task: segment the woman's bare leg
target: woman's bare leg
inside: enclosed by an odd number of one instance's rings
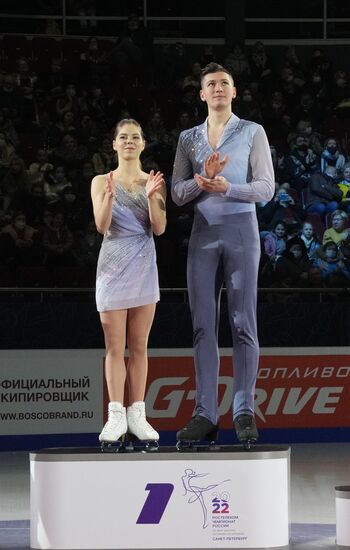
[[[126,367],[124,358],[126,341],[126,336],[127,310],[112,310],[114,311],[101,312],[100,315],[101,322],[104,333],[106,351],[105,368],[105,375],[109,396],[109,401],[117,401],[123,404],[124,398],[124,391],[126,376]]]
[[[150,304],[129,309],[127,319],[127,340],[129,353],[129,357],[127,369],[127,379],[129,395],[129,400],[130,404],[140,401],[144,401],[145,390],[148,370],[148,362],[147,351],[148,339],[155,312],[155,304]]]

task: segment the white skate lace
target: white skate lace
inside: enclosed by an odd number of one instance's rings
[[[105,429],[107,429],[110,427],[107,425],[113,425],[113,427],[119,428],[120,424],[121,425],[123,418],[122,413],[119,411],[109,411],[108,416],[108,420],[105,426]]]

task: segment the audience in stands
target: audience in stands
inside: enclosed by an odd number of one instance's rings
[[[307,287],[323,284],[329,286],[349,284],[350,242],[350,164],[348,143],[350,95],[348,76],[340,61],[334,66],[324,51],[316,47],[310,55],[300,54],[295,46],[287,47],[281,61],[274,57],[268,47],[258,41],[251,49],[236,42],[224,51],[212,46],[192,49],[183,43],[155,46],[151,35],[135,14],[130,14],[123,32],[117,40],[103,40],[95,36],[79,40],[79,49],[75,45],[70,56],[69,39],[51,39],[42,51],[28,40],[28,53],[25,58],[22,51],[15,59],[6,51],[1,62],[0,99],[0,255],[13,271],[13,284],[21,263],[50,270],[51,284],[60,284],[53,275],[56,269],[78,270],[81,284],[93,285],[95,264],[101,239],[92,221],[90,185],[94,175],[108,172],[116,167],[117,159],[111,146],[110,133],[117,120],[127,116],[139,119],[145,128],[146,147],[141,160],[147,166],[162,170],[169,186],[177,140],[180,132],[204,120],[206,116],[205,106],[198,95],[200,69],[210,60],[215,59],[231,68],[237,87],[237,99],[233,107],[238,116],[263,123],[269,138],[276,179],[276,194],[271,202],[256,205],[260,229],[262,253],[259,285]],[[186,286],[185,269],[188,239],[192,221],[191,205],[185,212],[174,208],[169,192],[167,202],[169,221],[166,235],[156,240],[161,286]],[[23,271],[18,279],[23,284]]]

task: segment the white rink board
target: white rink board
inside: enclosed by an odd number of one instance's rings
[[[289,448],[283,451],[264,453],[255,452],[224,453],[220,452],[190,453],[135,453],[131,456],[125,454],[45,455],[45,451],[31,455],[31,547],[39,549],[80,550],[89,549],[234,548],[288,548],[289,536]]]
[[[345,486],[343,487],[336,487],[335,489],[336,497],[335,501],[336,509],[336,539],[337,547],[344,548],[350,548],[350,486]]]
[[[39,434],[92,433],[99,432],[103,423],[103,410],[102,406],[103,394],[103,351],[91,349],[81,350],[53,350],[0,350],[0,436]]]

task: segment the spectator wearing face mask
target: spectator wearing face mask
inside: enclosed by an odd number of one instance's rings
[[[299,102],[302,91],[305,85],[305,80],[301,73],[296,74],[293,68],[286,65],[281,68],[279,75],[279,78],[277,84],[278,88],[283,95],[288,108],[291,112]]]
[[[263,110],[263,120],[268,132],[270,142],[277,144],[280,148],[285,147],[284,143],[287,136],[285,130],[285,126],[283,118],[287,111],[287,107],[283,95],[280,91],[274,91]]]
[[[306,191],[306,201],[305,208],[308,213],[316,213],[323,217],[328,213],[333,212],[339,208],[339,205],[342,198],[342,193],[336,182],[337,174],[337,169],[333,166],[326,166],[324,173],[317,172],[312,174],[310,183]]]
[[[344,166],[341,181],[337,184],[342,193],[341,206],[342,209],[349,214],[350,212],[350,163],[346,163]]]
[[[243,89],[241,96],[237,98],[235,105],[236,105],[236,112],[239,117],[245,119],[254,121],[258,123],[262,123],[262,116],[260,106],[258,102],[253,96],[253,94],[249,87]]]
[[[295,141],[290,144],[290,154],[285,157],[285,170],[286,178],[290,183],[293,188],[299,191],[308,186],[313,173],[317,171],[319,164],[319,160],[317,154],[308,146],[308,142],[305,136],[301,134],[296,136]]]
[[[295,130],[289,133],[287,137],[287,142],[290,144],[294,139],[295,141],[296,136],[300,135],[304,136],[309,148],[319,155],[321,154],[324,148],[323,145],[323,139],[318,131],[314,129],[310,120],[306,119],[300,119],[296,124]]]
[[[65,168],[63,165],[57,164],[52,171],[47,174],[45,179],[44,186],[44,194],[48,205],[52,206],[58,203],[62,200],[62,193],[66,187],[71,187],[71,183],[67,180]]]
[[[45,174],[49,172],[53,169],[53,165],[48,161],[48,153],[47,149],[41,147],[37,150],[35,159],[29,166],[28,172],[31,178],[32,184],[43,184],[45,178]]]
[[[341,70],[335,72],[333,81],[331,87],[331,103],[330,107],[337,108],[341,107],[343,101],[348,99],[350,96],[350,89],[346,72]]]
[[[108,136],[104,136],[101,138],[101,142],[96,152],[92,155],[92,159],[93,167],[95,174],[101,174],[106,173],[115,168],[116,164],[116,156],[111,144],[111,142]]]
[[[31,188],[29,193],[27,196],[23,206],[23,211],[26,217],[27,223],[31,226],[35,228],[39,227],[43,212],[46,206],[46,200],[44,194],[43,185],[40,183],[34,183]]]
[[[328,241],[323,247],[319,257],[315,260],[314,264],[318,269],[323,280],[327,286],[335,287],[340,286],[346,286],[350,278],[350,273],[346,266],[341,254],[336,243],[332,241]]]
[[[281,286],[292,287],[308,287],[311,283],[311,276],[312,264],[309,260],[304,242],[300,237],[294,237],[286,242],[286,249],[282,256],[277,259],[275,266],[275,274],[276,280]]]
[[[82,230],[77,233],[77,238],[76,247],[74,251],[74,254],[78,264],[82,271],[87,285],[94,286],[95,284],[96,270],[97,261],[101,246],[102,239],[102,235],[98,233],[94,220],[90,219]]]
[[[56,101],[55,107],[56,113],[59,119],[62,119],[64,113],[70,111],[76,116],[79,112],[79,106],[77,98],[77,94],[76,85],[74,82],[69,82],[65,87],[64,91]]]
[[[7,169],[9,168],[11,158],[12,158],[15,152],[15,148],[13,146],[6,137],[5,133],[0,132],[0,176],[5,174]]]
[[[72,266],[76,265],[76,261],[72,253],[72,251],[74,244],[74,237],[66,223],[64,211],[57,211],[53,216],[51,224],[45,227],[43,233],[43,245],[46,251],[46,258],[45,263],[48,267],[53,268],[64,266]]]
[[[305,89],[317,102],[319,106],[320,105],[326,107],[327,103],[328,96],[327,83],[324,79],[321,73],[315,68],[310,74],[309,78],[307,78]]]
[[[62,201],[60,206],[64,214],[66,224],[71,231],[75,232],[83,229],[83,228],[87,222],[87,214],[84,209],[84,203],[77,200],[77,195],[76,190],[72,186],[64,188],[62,195]]]
[[[307,92],[303,92],[300,98],[300,102],[295,106],[295,104],[290,107],[293,113],[293,118],[295,122],[302,119],[306,119],[311,121],[313,127],[317,128],[321,120],[323,120],[324,114],[324,109],[320,103],[315,100],[311,93]]]
[[[230,69],[231,73],[235,75],[235,82],[237,82],[237,87],[240,89],[244,82],[248,82],[250,80],[251,72],[250,64],[244,49],[244,44],[234,42],[231,47],[224,62],[224,66]]]
[[[2,229],[1,233],[7,235],[11,238],[12,247],[12,253],[11,255],[14,265],[28,265],[31,263],[31,259],[35,257],[35,235],[38,230],[26,224],[26,217],[24,213],[20,211],[14,213],[11,223],[6,226]]]
[[[344,155],[340,151],[339,145],[336,139],[331,137],[325,141],[325,146],[321,154],[320,164],[320,168],[322,173],[324,172],[327,166],[334,166],[339,173],[343,170],[346,160]]]

